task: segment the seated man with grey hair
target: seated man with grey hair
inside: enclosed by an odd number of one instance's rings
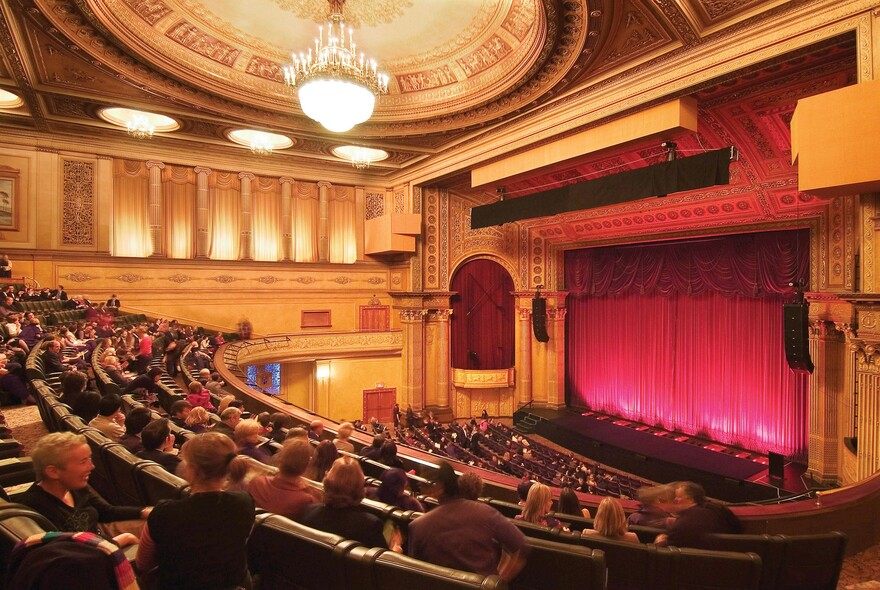
[[[234,439],[234,435],[235,429],[241,420],[242,412],[238,407],[228,407],[220,413],[220,422],[214,425],[211,431],[221,433]]]

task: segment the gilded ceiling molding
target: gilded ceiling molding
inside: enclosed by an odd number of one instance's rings
[[[22,56],[16,46],[11,25],[15,20],[10,13],[10,7],[4,2],[0,14],[0,46],[6,62],[10,67],[10,73],[22,95],[24,101],[29,113],[33,120],[36,129],[45,132],[49,131],[45,113],[38,97],[22,60]]]

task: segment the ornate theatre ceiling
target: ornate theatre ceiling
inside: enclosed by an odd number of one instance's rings
[[[331,154],[331,148],[349,143],[385,149],[391,156],[362,174],[360,183],[386,185],[459,149],[478,149],[496,131],[542,117],[547,106],[587,90],[608,85],[703,44],[810,4],[803,0],[346,0],[345,14],[359,44],[390,76],[390,92],[379,99],[372,119],[343,134],[332,134],[303,115],[294,94],[284,85],[281,70],[293,53],[307,50],[329,10],[326,0],[4,0],[0,5],[0,87],[21,95],[25,105],[0,112],[0,133],[84,140],[91,150],[107,149],[109,156],[137,143],[98,117],[101,107],[120,106],[166,114],[180,121],[180,130],[151,140],[157,148],[181,154],[203,152],[259,161],[226,138],[228,130],[245,127],[286,134],[294,145],[271,155],[271,166],[297,169],[307,176],[328,170],[351,175],[351,167]],[[855,82],[854,41],[841,37],[797,54],[782,55],[772,62],[679,91],[699,99],[699,132],[675,137],[681,154],[735,144],[741,151],[731,186],[526,223],[549,241],[565,242],[604,239],[632,231],[664,231],[685,224],[709,227],[783,219],[789,210],[822,206],[796,190],[796,170],[790,165],[789,119],[798,98]],[[605,152],[504,186],[511,197],[568,182],[651,163],[663,157],[656,141]],[[480,203],[494,199],[493,191],[470,189],[467,165],[446,169],[439,183]]]

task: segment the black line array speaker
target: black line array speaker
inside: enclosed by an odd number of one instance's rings
[[[547,316],[546,309],[546,299],[541,297],[535,297],[532,301],[532,322],[533,332],[536,340],[540,342],[549,342],[549,336],[547,332],[546,323]]]
[[[771,478],[775,478],[784,479],[784,456],[780,454],[772,452],[768,452],[769,468],[769,474]]]
[[[797,372],[804,372],[813,373],[814,366],[809,353],[808,318],[808,303],[798,303],[784,304],[784,336],[786,360],[791,369]]]

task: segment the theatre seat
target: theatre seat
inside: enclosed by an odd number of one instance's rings
[[[790,536],[781,535],[785,544],[784,556],[777,587],[781,590],[836,590],[844,558],[847,539],[846,534],[836,531],[828,533]]]
[[[539,539],[528,539],[529,555],[524,568],[510,584],[512,590],[544,590],[550,588],[557,590],[600,590],[605,588],[607,574],[603,552],[580,546],[547,541]]]
[[[358,588],[362,586],[360,580],[348,579],[344,565],[345,554],[354,547],[358,546],[357,542],[343,539],[342,537],[310,528],[278,515],[267,514],[258,516],[255,526],[248,541],[248,563],[252,574],[259,576],[259,587],[276,590],[296,589],[305,590],[325,590],[333,588]]]
[[[612,540],[595,535],[586,535],[582,536],[561,534],[559,538],[564,541],[576,542],[586,547],[603,551],[608,574],[608,590],[640,590],[653,587],[651,582],[659,572],[664,562],[663,558],[669,556],[665,548],[660,549],[653,545]],[[664,555],[657,554],[662,551]]]
[[[721,551],[750,552],[760,555],[762,562],[760,589],[765,590],[774,590],[778,588],[779,579],[785,548],[785,538],[779,535],[735,534],[711,534],[708,539],[712,549]]]
[[[504,590],[509,586],[497,575],[485,576],[435,565],[390,551],[382,551],[372,562],[372,589],[451,590],[465,589],[494,590]],[[554,588],[551,584],[543,588]]]
[[[761,582],[761,560],[758,554],[715,551],[685,548],[667,547],[671,558],[671,566],[665,575],[655,575],[655,580],[651,587],[656,590],[758,590]]]

